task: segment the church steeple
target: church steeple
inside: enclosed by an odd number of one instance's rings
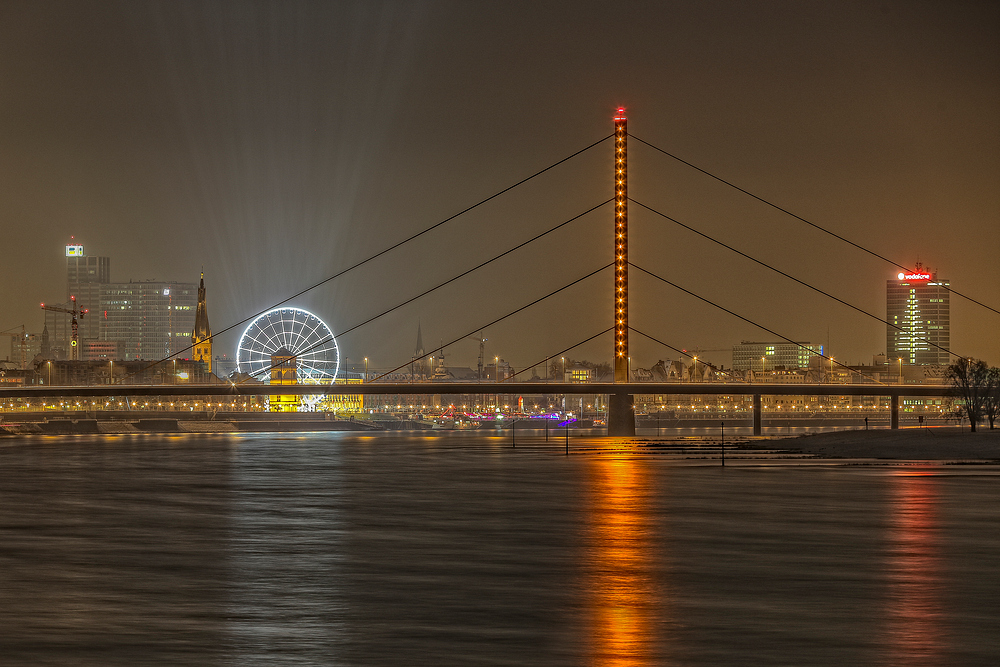
[[[200,285],[198,291],[198,300],[195,323],[192,335],[192,343],[193,347],[192,358],[196,361],[201,361],[205,363],[207,372],[212,372],[212,335],[207,310],[206,291],[204,281],[204,272],[202,271]]]

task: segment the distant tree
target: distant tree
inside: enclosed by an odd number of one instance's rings
[[[952,393],[959,399],[960,403],[956,412],[969,418],[972,433],[976,431],[977,425],[984,417],[991,372],[989,366],[982,360],[959,358],[956,362],[948,366],[945,376],[952,386]]]
[[[1000,413],[1000,368],[995,367],[991,367],[988,371],[987,383],[985,393],[983,413],[992,431],[995,427],[995,423]]]
[[[606,362],[594,363],[587,362],[588,367],[591,368],[594,381],[603,381],[612,378],[613,369],[610,363]]]

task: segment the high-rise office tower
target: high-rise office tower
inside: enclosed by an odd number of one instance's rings
[[[65,246],[67,266],[67,283],[66,302],[70,303],[70,297],[75,295],[78,308],[90,310],[88,314],[78,320],[78,336],[80,340],[97,340],[100,336],[101,318],[96,316],[100,308],[102,286],[110,283],[110,257],[86,256],[84,252],[84,246],[74,242]]]
[[[192,283],[143,281],[126,283],[110,283],[103,286],[100,314],[102,322],[102,339],[112,341],[120,341],[123,360],[155,360],[168,358],[190,347],[191,338],[195,323],[197,303],[197,286]]]
[[[950,361],[950,298],[949,281],[941,279],[918,263],[913,272],[899,272],[895,278],[887,281],[886,299],[887,333],[887,355],[889,363],[900,359],[906,364],[934,365],[947,365]]]

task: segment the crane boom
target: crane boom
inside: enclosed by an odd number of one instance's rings
[[[484,365],[484,353],[485,343],[488,339],[483,337],[481,331],[479,336],[468,336],[467,338],[478,341],[479,343],[478,372],[478,381],[481,382]]]
[[[69,309],[59,306],[53,306],[42,303],[41,307],[43,310],[66,313],[72,315],[71,325],[72,329],[71,354],[70,353],[71,360],[79,360],[78,331],[78,318],[82,320],[89,311],[88,309],[82,309],[78,308],[75,296],[70,296],[73,308]]]

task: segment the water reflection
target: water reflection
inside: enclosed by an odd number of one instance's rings
[[[321,451],[308,447],[309,439],[301,436],[275,437],[250,437],[240,449],[232,470],[233,499],[229,508],[231,513],[228,557],[230,598],[226,609],[229,665],[274,664],[293,655],[304,664],[337,663],[344,635],[345,601],[341,590],[344,532],[339,512],[343,479],[339,464],[338,448],[329,445]]]
[[[941,589],[940,519],[938,515],[939,479],[919,472],[901,471],[892,476],[892,493],[890,509],[890,539],[891,549],[888,564],[889,602],[887,637],[887,660],[890,664],[937,665],[943,663]]]
[[[603,667],[621,667],[651,664],[653,660],[653,637],[657,614],[657,585],[653,571],[653,529],[651,525],[650,492],[647,468],[634,460],[595,460],[590,483],[590,500],[589,513],[590,533],[588,594],[591,620],[591,664]]]

